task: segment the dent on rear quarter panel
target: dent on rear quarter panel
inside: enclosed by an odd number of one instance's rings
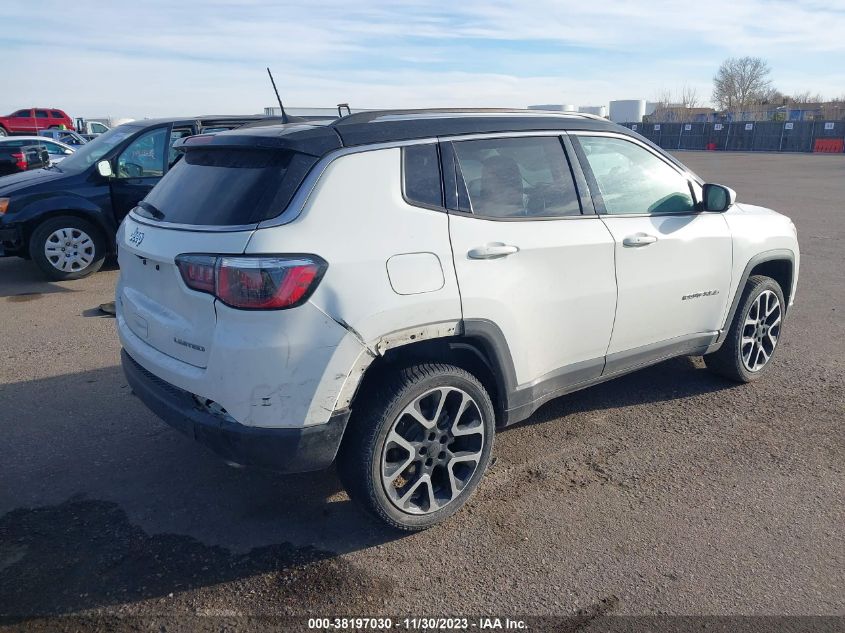
[[[306,303],[292,310],[262,313],[232,309],[222,305],[218,306],[218,335],[208,365],[226,369],[218,375],[220,393],[225,394],[225,400],[216,399],[235,419],[250,426],[270,427],[277,426],[300,426],[315,421],[308,416],[325,371],[347,331]],[[325,422],[331,412],[319,421]]]

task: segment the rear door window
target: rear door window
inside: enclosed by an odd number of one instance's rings
[[[287,151],[245,148],[197,148],[187,150],[143,202],[135,213],[166,222],[199,225],[239,225],[256,223],[279,215],[285,208],[307,173],[317,161],[316,157]]]
[[[172,147],[179,140],[185,137],[193,135],[195,133],[193,129],[189,127],[187,128],[172,128],[170,136],[168,154],[168,167],[172,167],[179,158],[181,158],[182,154]]]
[[[45,110],[36,110],[34,115],[38,118],[48,118],[48,112]]]
[[[581,211],[578,195],[567,158],[560,140],[557,136],[480,139],[453,143],[459,171],[459,207],[476,215],[495,218],[532,218],[580,215]]]
[[[402,150],[402,161],[403,192],[406,199],[410,204],[427,207],[443,207],[443,195],[441,182],[438,149],[436,144],[406,146]]]

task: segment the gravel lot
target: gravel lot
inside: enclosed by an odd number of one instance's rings
[[[741,200],[773,207],[792,216],[799,230],[803,260],[796,307],[790,314],[776,362],[766,380],[740,387],[708,374],[700,359],[678,359],[549,403],[525,423],[498,434],[495,462],[469,506],[446,524],[413,536],[396,536],[365,516],[348,501],[332,471],[304,476],[280,476],[234,469],[160,422],[130,393],[119,366],[114,320],[100,316],[95,306],[112,298],[115,268],[78,282],[44,283],[28,261],[0,259],[0,411],[3,453],[0,463],[0,613],[9,627],[52,629],[62,625],[41,618],[65,612],[94,617],[77,623],[132,629],[139,620],[103,620],[111,616],[141,615],[152,622],[213,627],[220,620],[188,616],[320,615],[578,615],[589,618],[612,614],[755,615],[845,615],[845,476],[844,472],[845,354],[845,156],[684,153],[679,157],[708,180],[734,186]],[[237,629],[266,628],[261,620],[240,620]]]

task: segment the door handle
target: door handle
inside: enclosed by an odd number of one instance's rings
[[[499,242],[493,242],[473,248],[468,251],[468,257],[471,259],[497,259],[519,252],[518,246],[509,245]]]
[[[643,233],[638,233],[633,235],[628,236],[623,239],[623,246],[630,247],[639,247],[646,246],[655,242],[659,239],[655,236]]]

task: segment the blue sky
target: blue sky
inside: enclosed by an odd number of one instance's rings
[[[605,0],[500,2],[493,0],[463,0],[459,2],[314,0],[302,2],[196,0],[101,2],[43,0],[38,3],[7,3],[0,35],[1,113],[31,105],[63,107],[73,116],[133,117],[217,113],[256,113],[275,101],[263,68],[271,66],[287,106],[331,106],[344,100],[356,107],[491,106],[523,107],[537,103],[601,105],[612,99],[653,98],[666,89],[677,93],[686,84],[696,89],[702,102],[710,101],[713,74],[726,56],[756,55],[769,60],[775,86],[787,93],[809,90],[830,97],[845,95],[845,0],[710,0],[706,2]]]

